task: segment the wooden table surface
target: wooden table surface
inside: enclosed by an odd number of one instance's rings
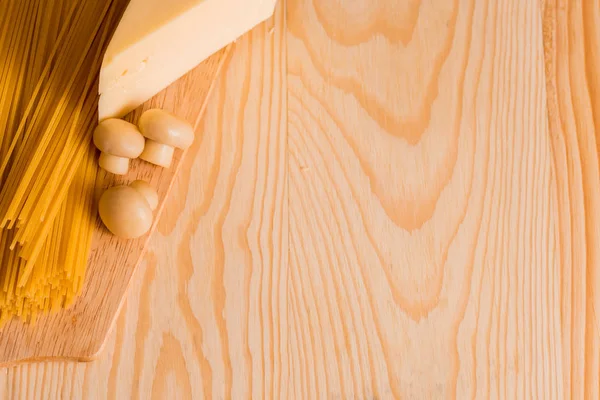
[[[0,370],[2,398],[164,399],[168,398],[379,399],[499,398],[504,399],[599,398],[600,356],[600,180],[596,126],[600,121],[600,3],[582,0],[289,0],[280,4],[273,19],[237,41],[208,107],[198,150],[188,155],[144,262],[137,271],[125,305],[99,359],[89,363],[61,362],[32,363]]]

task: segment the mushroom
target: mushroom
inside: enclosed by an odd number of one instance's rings
[[[150,163],[164,167],[169,167],[173,158],[174,148],[185,149],[191,145],[194,139],[194,132],[193,128],[190,124],[166,111],[158,109],[152,109],[143,113],[139,120],[138,125],[142,135],[147,138],[145,146],[140,158]]]
[[[123,175],[127,173],[129,169],[129,159],[136,158],[143,152],[145,140],[135,125],[120,119],[108,119],[101,122],[96,128],[94,132],[93,139],[95,145],[101,152],[99,159],[99,166],[112,174]]]
[[[150,207],[153,211],[157,209],[158,203],[158,195],[156,191],[148,182],[141,180],[136,180],[129,185],[136,190],[144,196]]]
[[[156,209],[158,202],[158,196],[156,192],[147,182],[141,181],[135,181],[130,185],[117,186],[107,189],[100,198],[98,207],[100,217],[107,229],[115,235],[127,239],[132,239],[140,237],[149,231],[153,221],[153,210]]]

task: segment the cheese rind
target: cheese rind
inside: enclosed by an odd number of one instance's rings
[[[277,0],[131,0],[105,54],[100,75],[99,120],[122,117],[146,101],[199,64],[211,55],[272,15]]]

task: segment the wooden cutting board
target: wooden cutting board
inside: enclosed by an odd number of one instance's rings
[[[94,235],[92,250],[89,258],[86,280],[80,297],[69,308],[39,318],[33,325],[15,319],[0,329],[0,365],[53,358],[91,360],[100,352],[122,304],[130,281],[142,257],[150,235],[155,228],[173,181],[186,152],[176,152],[171,168],[165,169],[137,160],[133,161],[131,170],[127,176],[119,177],[102,172],[98,175],[99,188],[130,182],[136,179],[143,179],[151,183],[159,193],[160,203],[155,215],[155,222],[150,233],[138,240],[121,240],[112,235],[98,222]],[[220,51],[129,115],[126,119],[135,123],[144,110],[157,107],[170,111],[197,126],[208,102],[213,85],[229,53],[229,47]],[[197,137],[192,147],[201,145],[201,138]]]

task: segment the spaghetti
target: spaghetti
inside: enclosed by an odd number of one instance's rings
[[[71,303],[81,290],[95,221],[94,198],[97,167],[91,136],[97,121],[97,81],[104,50],[127,4],[127,0],[11,0],[0,2],[0,324],[15,316],[32,320],[38,313],[66,306]]]

